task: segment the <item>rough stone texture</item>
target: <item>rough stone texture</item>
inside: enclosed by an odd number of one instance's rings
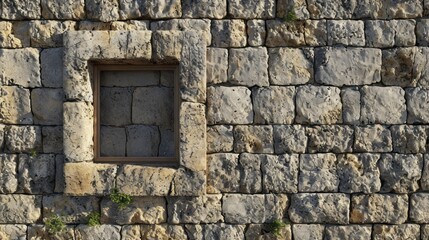
[[[22,224],[13,224],[15,225],[10,224],[0,225],[0,236],[1,236],[6,239],[10,238],[11,239],[26,239],[27,231],[27,226]]]
[[[382,60],[382,54],[381,50],[372,48],[362,48],[327,47],[323,48],[319,48],[315,50],[315,81],[322,84],[338,86],[349,85],[363,85],[375,83],[380,81],[380,75]]]
[[[187,223],[192,223],[196,224],[203,223],[210,223],[223,222],[223,217],[221,213],[222,209],[221,204],[222,195],[205,195],[207,196],[193,197],[172,197],[168,199],[168,214],[169,218],[168,221],[170,224]]]
[[[292,124],[295,116],[294,98],[295,98],[295,87],[283,87],[271,86],[273,87],[261,88],[254,88],[252,91],[252,101],[253,103],[255,116],[254,117],[254,122],[258,124]]]
[[[269,48],[269,61],[268,68],[269,66],[270,83],[277,85],[293,85],[304,84],[308,82],[313,80],[313,64],[314,54],[312,49],[306,48],[302,49],[290,48]]]
[[[18,178],[16,168],[17,170],[17,158],[18,160],[17,155],[0,154],[0,172],[2,173],[0,179],[0,193],[4,194],[17,192],[16,191],[18,186]]]
[[[43,126],[42,131],[43,153],[57,153],[59,154],[63,152],[63,128],[61,127],[44,127]]]
[[[159,151],[158,148],[160,144],[160,140],[159,131],[157,127],[144,125],[132,125],[126,127],[126,133],[127,139],[126,148],[127,156],[134,157],[152,157],[157,156]]]
[[[206,64],[207,76],[207,84],[217,84],[227,82],[228,60],[228,51],[227,49],[219,48],[207,48],[207,60]]]
[[[121,236],[123,239],[136,240],[141,240],[141,230],[140,225],[126,225],[122,227],[121,232]]]
[[[16,85],[24,87],[28,87],[32,88],[41,86],[39,56],[39,50],[35,48],[25,48],[21,49],[0,49],[0,85]]]
[[[323,236],[324,234],[325,228],[323,225],[315,224],[294,224],[292,227],[292,231],[294,236],[294,240],[303,240],[310,239],[319,240],[323,240]]]
[[[41,88],[32,90],[31,95],[31,102],[32,110],[34,117],[34,124],[53,125],[61,125],[63,121],[63,105],[64,95],[62,89],[48,89]]]
[[[243,0],[228,0],[229,5],[228,6],[228,11],[231,17],[234,18],[250,19],[257,18],[274,18],[275,14],[275,9],[276,5],[274,0],[253,1]]]
[[[30,95],[30,91],[26,89],[18,87],[12,86],[0,86],[0,123],[19,124],[33,124],[33,115],[31,110]]]
[[[349,196],[345,194],[327,193],[300,193],[292,195],[291,201],[291,205],[288,212],[289,214],[289,218],[295,223],[320,223],[343,224],[349,224],[349,208],[350,200]]]
[[[305,23],[304,35],[306,44],[310,46],[326,46],[327,44],[327,21],[325,20],[306,20]]]
[[[358,124],[360,120],[361,108],[361,96],[360,92],[358,88],[350,87],[352,88],[344,88],[341,90],[341,94],[343,110],[343,123],[348,124]]]
[[[429,31],[429,20],[427,19],[419,19],[418,21],[417,19],[416,30],[416,36],[418,45],[423,46],[428,46],[429,44],[429,35],[428,37]]]
[[[428,223],[429,221],[429,215],[426,211],[422,211],[429,203],[429,194],[425,193],[416,193],[412,195],[411,194],[410,203],[410,218],[412,222],[421,223]]]
[[[90,1],[86,1],[85,8],[87,16],[87,18],[97,20],[104,22],[107,22],[116,20],[119,18],[118,5],[119,5],[117,1],[103,0],[88,0]]]
[[[246,26],[244,20],[214,20],[211,22],[212,44],[213,47],[244,47],[246,44]]]
[[[371,47],[383,48],[397,46],[411,46],[415,45],[416,41],[416,36],[414,30],[416,23],[414,20],[392,20],[388,21],[380,20],[367,20],[366,23],[365,37],[366,37],[367,44]]]
[[[289,199],[287,195],[285,194],[266,194],[265,197],[265,204],[264,209],[265,207],[264,216],[264,222],[269,223],[271,223],[277,220],[286,218],[287,210],[289,206]],[[256,196],[258,195],[253,195]]]
[[[233,149],[233,143],[234,139],[233,134],[233,126],[229,125],[216,125],[207,128],[207,153],[224,152],[231,152]]]
[[[234,151],[239,153],[243,152],[256,153],[274,153],[273,144],[273,131],[272,126],[263,126],[265,125],[257,126],[248,126],[242,125],[234,127],[234,140],[235,138],[234,147]]]
[[[206,19],[172,19],[174,20],[170,20],[162,21],[152,22],[150,28],[152,31],[167,30],[175,30],[186,31],[188,30],[197,31],[201,33],[206,41],[207,46],[211,45],[211,41],[212,37],[210,33],[210,21]]]
[[[380,194],[373,194],[371,195],[356,195],[352,196],[351,208],[350,221],[352,223],[382,223],[399,224],[403,223],[407,220],[408,212],[408,195]]]
[[[228,223],[238,224],[239,223],[261,223],[265,220],[264,216],[264,212],[265,208],[264,203],[265,200],[264,195],[247,195],[231,194],[227,194],[223,196],[222,213],[225,217],[225,222]]]
[[[424,157],[424,163],[422,176],[421,180],[421,184],[422,190],[429,190],[429,155],[425,154]]]
[[[63,85],[62,74],[63,58],[64,48],[51,48],[42,50],[40,56],[41,64],[41,77],[42,85],[45,87],[61,88]]]
[[[73,1],[73,0],[62,1],[58,0],[50,1],[52,0],[41,0],[42,13],[42,17],[46,19],[81,19],[85,17],[84,4],[85,6],[84,0]]]
[[[264,155],[250,154],[244,153],[240,155],[239,161],[240,179],[240,192],[247,193],[258,193],[262,191],[262,180],[261,163]]]
[[[278,156],[266,155],[261,162],[261,167],[263,178],[263,191],[267,193],[273,192],[274,193],[294,193],[298,192],[298,175],[299,159],[298,154],[287,154]]]
[[[19,181],[18,192],[30,194],[34,194],[53,193],[55,186],[55,155],[51,154],[42,154],[35,156],[29,156],[22,153],[19,157],[18,171]]]
[[[33,224],[28,227],[28,237],[27,239],[35,240],[44,239],[50,240],[61,239],[75,239],[74,228],[74,226],[68,226],[66,225],[64,229],[61,231],[54,233],[49,233],[49,231],[46,226],[46,225]]]
[[[0,14],[1,18],[6,19],[12,20],[35,19],[40,18],[41,12],[41,10],[40,5],[38,1],[32,1],[30,2],[18,0],[4,0],[1,7]]]
[[[220,224],[214,224],[204,225],[204,232],[202,236],[202,239],[244,239],[244,231],[246,226],[244,225],[231,225],[222,223]]]
[[[342,120],[342,106],[340,96],[340,89],[335,87],[307,85],[303,86],[297,87],[296,94],[296,117],[295,122],[303,124],[331,124],[340,123]]]
[[[337,173],[337,159],[335,155],[331,153],[325,154],[304,154],[300,155],[299,177],[299,181],[298,188],[299,192],[338,192],[339,179]]]
[[[108,239],[115,240],[120,240],[121,237],[120,232],[120,226],[114,225],[106,225],[102,224],[104,225],[100,225],[93,227],[92,227],[85,225],[78,225],[75,229],[75,235],[76,239],[98,240]]]
[[[207,174],[207,192],[210,193],[233,192],[239,192],[240,183],[240,172],[238,166],[238,154],[224,153],[219,153],[217,154],[212,154],[207,156],[207,167],[208,165]]]
[[[19,223],[34,223],[40,219],[41,215],[41,196],[21,195],[16,194],[12,195],[0,195],[0,223],[16,224]]]
[[[74,30],[76,27],[76,23],[71,21],[66,21],[62,22],[58,21],[41,20],[39,21],[32,21],[30,24],[30,35],[31,45],[34,47],[61,47],[63,44],[63,39],[62,34],[67,31]]]
[[[369,225],[351,225],[349,226],[327,226],[325,229],[325,239],[330,240],[340,239],[361,240],[370,239],[371,237],[372,227]]]
[[[273,125],[274,137],[274,148],[276,154],[291,153],[304,153],[306,150],[308,139],[306,135],[305,128],[300,125]]]
[[[407,118],[408,116],[407,122],[411,124],[416,123],[429,123],[429,91],[425,89],[419,87],[417,88],[410,88],[406,90],[407,108],[408,114]]]
[[[4,140],[5,130],[5,125],[0,124],[0,150],[3,150],[5,139]]]
[[[271,47],[280,47],[284,46],[297,47],[305,45],[305,26],[303,21],[289,22],[291,23],[286,24],[281,20],[266,20],[267,28],[267,33],[266,46]]]
[[[356,46],[365,46],[364,21],[340,20],[328,20],[327,23],[328,41],[328,45],[335,45]]]
[[[365,127],[360,127],[356,126],[355,129],[354,150],[358,152],[388,152],[392,151],[392,138],[390,130],[386,127],[381,125],[369,125]]]
[[[236,85],[240,85],[252,87],[253,86],[269,86],[268,73],[268,54],[266,48],[244,48],[242,49],[230,49],[229,54],[228,81],[229,82]]]
[[[414,87],[421,79],[425,79],[423,84],[427,83],[426,71],[421,68],[424,67],[425,63],[424,59],[421,59],[417,53],[418,49],[414,47],[407,47],[405,48],[396,48],[383,50],[383,54],[382,69],[381,73],[382,81],[385,85],[393,85],[405,87]]]
[[[423,225],[421,227],[421,238],[424,239],[429,237],[429,225],[427,224]]]
[[[428,135],[427,131],[428,129],[424,126],[397,125],[395,125],[390,128],[392,134],[393,144],[393,148],[394,152],[401,153],[426,153],[426,146]]]
[[[182,0],[182,17],[187,18],[209,18],[220,19],[226,16],[227,12],[227,0],[217,0],[213,1],[209,0],[204,0],[196,2],[192,0]]]
[[[343,153],[352,151],[353,137],[354,133],[353,128],[348,126],[330,125],[324,125],[320,126],[310,127],[306,128],[306,134],[308,137],[308,153],[326,152]]]
[[[248,44],[255,47],[257,46],[261,46],[265,44],[266,31],[265,28],[265,21],[261,20],[248,20],[247,25]]]
[[[27,31],[29,22],[13,22],[0,21],[0,47],[5,48],[17,48],[26,47],[30,46],[30,40],[28,30]]]
[[[242,87],[226,87],[220,86],[218,87],[208,87],[207,90],[208,101],[207,104],[207,114],[208,118],[207,120],[208,124],[247,124],[253,122],[253,109],[250,96],[251,92],[248,88]]]
[[[40,152],[42,148],[42,141],[41,128],[38,126],[15,126],[11,125],[5,127],[6,132],[5,133],[5,146],[8,151],[13,153],[30,152],[34,151],[36,152]]]
[[[142,225],[141,230],[142,239],[169,239],[186,240],[187,238],[186,234],[182,226],[176,225]]]
[[[83,224],[87,223],[87,219],[89,214],[93,212],[99,212],[99,200],[95,197],[69,197],[61,195],[50,195],[43,198],[43,216],[45,221],[50,218],[54,216],[58,216],[64,223],[71,224],[81,223]]]
[[[415,224],[390,225],[382,225],[376,224],[375,226],[374,224],[373,235],[373,240],[392,239],[424,239],[424,237],[420,238],[420,226]]]
[[[277,17],[283,18],[283,19],[287,18],[288,14],[293,13],[295,14],[297,19],[299,20],[308,19],[309,17],[309,13],[307,9],[307,4],[305,0],[279,0],[276,7],[277,9]]]

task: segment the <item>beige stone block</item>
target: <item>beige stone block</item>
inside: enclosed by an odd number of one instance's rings
[[[74,224],[79,223],[86,224],[88,221],[88,216],[93,212],[99,212],[100,209],[99,204],[99,199],[95,197],[72,197],[61,195],[50,195],[43,197],[43,215],[45,221],[50,218],[54,216],[58,216],[64,223],[69,224]]]
[[[8,152],[16,153],[29,152],[41,152],[42,148],[42,142],[41,127],[37,126],[19,126],[11,125],[4,128],[6,129],[5,136],[5,146]]]
[[[30,22],[30,33],[31,45],[34,47],[41,47],[45,48],[52,47],[58,47],[63,46],[63,38],[62,34],[66,31],[75,30],[76,26],[76,23],[72,21],[66,21],[62,22],[58,21],[40,20]]]
[[[212,47],[244,47],[246,44],[246,26],[243,20],[213,20],[211,24],[212,42]]]
[[[62,89],[38,88],[31,91],[31,103],[34,121],[35,124],[48,125],[62,125],[63,121],[63,108],[64,94]]]
[[[0,154],[0,172],[2,173],[0,179],[0,193],[5,194],[10,193],[14,193],[17,191],[18,183],[18,173],[17,171],[18,159],[17,155]]]
[[[33,124],[33,115],[31,110],[30,95],[30,90],[22,88],[13,86],[0,86],[0,122],[10,124]]]
[[[24,154],[19,155],[18,173],[18,177],[19,183],[18,188],[18,192],[22,193],[31,194],[40,194],[53,193],[55,186],[55,155],[51,154],[37,154],[37,156],[31,156]]]
[[[42,15],[44,19],[75,19],[73,20],[83,19],[85,16],[85,10],[84,8],[85,4],[84,0],[65,0],[67,1],[59,0],[42,0],[41,3],[42,11]]]
[[[41,86],[40,73],[39,54],[39,50],[34,48],[23,48],[21,49],[0,49],[0,83],[3,85],[16,85],[24,87],[28,87],[32,88]]]
[[[41,216],[41,204],[42,196],[32,195],[12,194],[10,195],[0,195],[0,223],[6,223],[10,224],[23,223],[29,224],[37,222]]]

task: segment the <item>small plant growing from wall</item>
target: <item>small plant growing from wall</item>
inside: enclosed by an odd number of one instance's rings
[[[283,19],[285,21],[283,22],[290,23],[296,21],[298,18],[295,11],[295,7],[293,5],[287,12]]]
[[[279,237],[281,234],[281,230],[288,224],[280,220],[276,220],[270,224],[270,232],[274,234],[275,236]]]
[[[35,157],[37,157],[38,153],[36,149],[32,149],[30,152],[30,156],[34,158]]]
[[[56,215],[54,215],[52,216],[46,220],[45,225],[47,230],[49,234],[55,234],[64,230],[65,228],[65,223]]]
[[[111,201],[117,204],[119,208],[119,209],[123,209],[128,206],[132,202],[132,198],[131,196],[124,193],[120,193],[118,189],[114,188],[116,189],[113,189],[109,197]]]
[[[92,227],[102,224],[100,222],[100,213],[96,212],[91,212],[88,216],[88,225]]]

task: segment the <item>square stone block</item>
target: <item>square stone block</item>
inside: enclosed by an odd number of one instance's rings
[[[229,53],[228,81],[233,84],[237,85],[241,85],[250,87],[255,86],[269,86],[268,75],[268,54],[266,48],[259,47],[257,48],[230,49]]]
[[[0,56],[3,56],[0,59],[0,81],[1,85],[18,85],[24,87],[28,87],[32,88],[41,86],[40,71],[39,54],[39,50],[35,48],[24,48],[20,49],[0,49]]]
[[[223,48],[228,47],[244,47],[246,44],[246,26],[244,20],[213,20],[211,24],[212,42],[212,47],[219,47]]]
[[[53,193],[55,186],[55,155],[51,154],[40,154],[34,157],[24,154],[19,155],[18,173],[19,181],[18,192],[22,193],[31,194],[40,194]]]
[[[304,84],[308,82],[313,80],[314,74],[313,66],[314,56],[313,49],[280,48],[270,48],[269,51],[269,65],[268,63],[271,84],[280,85],[293,85]]]
[[[44,125],[62,125],[63,121],[63,108],[64,94],[62,89],[38,88],[31,91],[31,98],[32,110],[34,117],[34,123]]]
[[[295,87],[285,87],[271,86],[273,87],[259,88],[255,88],[252,90],[252,94],[255,117],[254,122],[258,124],[289,124],[293,123],[295,116],[295,108],[294,104],[295,96]]]
[[[132,122],[135,124],[157,125],[166,126],[172,126],[173,120],[174,97],[174,93],[173,89],[169,88],[159,87],[141,87],[136,88],[133,94],[132,109]]]

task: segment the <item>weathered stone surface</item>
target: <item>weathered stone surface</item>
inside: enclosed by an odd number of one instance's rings
[[[409,193],[417,191],[419,187],[418,181],[420,180],[422,172],[423,166],[423,159],[421,154],[414,155],[402,154],[383,154],[378,164],[380,171],[380,175],[382,183],[381,192]]]
[[[346,193],[357,193],[361,192],[366,193],[372,193],[379,192],[381,187],[380,172],[377,165],[380,155],[376,154],[362,153],[364,154],[349,154],[339,155],[338,158],[337,172],[339,179],[339,191]]]
[[[55,164],[56,169],[55,178],[55,187],[54,191],[57,193],[64,193],[65,186],[64,173],[64,168],[65,160],[64,155],[57,154],[55,159],[56,163]]]
[[[264,195],[247,195],[231,194],[227,194],[223,196],[222,213],[225,217],[225,223],[241,224],[246,223],[260,223],[264,222],[265,218],[264,214],[265,208],[264,204],[265,200]]]
[[[221,86],[217,87],[207,87],[208,100],[207,107],[208,124],[247,124],[253,122],[253,109],[250,96],[251,92],[248,88],[242,87],[226,87]]]
[[[53,193],[55,186],[55,155],[51,154],[42,154],[35,156],[30,156],[23,154],[19,155],[18,175],[19,181],[18,192],[22,193],[33,194]]]
[[[6,126],[5,137],[5,146],[7,151],[15,153],[28,152],[34,151],[39,152],[42,148],[42,142],[41,127],[37,126],[16,126],[10,125],[12,126]]]
[[[14,20],[32,19],[36,19],[40,18],[41,12],[40,3],[37,1],[32,1],[30,2],[18,0],[4,0],[1,7],[0,14],[1,18],[5,19]]]
[[[292,124],[295,116],[295,108],[294,104],[295,94],[295,87],[285,87],[271,86],[273,87],[261,88],[252,88],[252,96],[255,116],[254,117],[254,122],[258,124]]]
[[[172,125],[173,111],[173,106],[172,102],[174,98],[174,94],[173,89],[169,88],[159,87],[146,87],[144,88],[136,88],[133,95],[132,108],[132,121],[134,124],[163,125],[170,126]],[[115,105],[119,108],[124,108],[121,104],[116,102]],[[122,97],[119,95],[118,99]],[[131,103],[127,105],[128,107]]]
[[[139,0],[135,1],[119,0],[119,13],[120,19],[124,20],[133,19],[144,18],[148,18],[149,16],[149,2],[151,1],[145,1]]]
[[[106,22],[97,22],[84,20],[79,22],[79,30],[110,30],[111,26],[114,23]]]
[[[408,195],[380,194],[373,194],[371,195],[356,195],[352,197],[350,220],[351,223],[378,223],[401,224],[407,220],[408,212]]]
[[[120,226],[114,225],[106,225],[102,224],[104,225],[100,225],[92,227],[87,225],[78,225],[75,229],[75,235],[76,239],[98,240],[107,239],[116,240],[120,240],[121,238],[120,232],[121,228]]]
[[[214,20],[211,22],[212,44],[213,47],[244,47],[246,44],[246,26],[244,20]]]
[[[340,20],[328,20],[327,23],[328,41],[328,45],[335,45],[356,46],[365,46],[364,21]]]
[[[277,12],[276,16],[285,19],[287,19],[288,15],[293,14],[295,15],[298,20],[308,19],[309,17],[309,13],[307,8],[307,4],[305,0],[278,0],[276,8],[277,8]]]
[[[277,235],[271,232],[270,225],[266,224],[248,224],[245,233],[245,239],[259,239],[257,240],[266,239],[284,239],[291,240],[292,238],[292,231],[290,225],[287,225],[279,229],[279,231]]]
[[[366,20],[366,26],[365,35],[367,43],[370,47],[374,47],[381,48],[397,46],[411,46],[415,45],[416,41],[416,36],[414,30],[416,23],[414,20],[392,20],[388,21],[380,20]]]
[[[88,0],[90,1],[86,1],[85,8],[87,16],[87,18],[104,22],[108,22],[116,20],[119,18],[118,5],[119,5],[117,1],[103,0]]]
[[[247,22],[247,26],[248,44],[251,46],[255,47],[264,45],[265,43],[266,32],[265,27],[265,21],[261,20],[250,20]]]
[[[380,81],[380,77],[382,54],[381,50],[372,48],[360,48],[330,47],[323,48],[319,48],[315,50],[315,81],[322,84],[338,86],[349,85],[363,85],[375,83]]]
[[[228,51],[227,49],[219,48],[207,48],[207,60],[206,64],[207,76],[207,84],[215,84],[227,82],[228,60]]]
[[[273,131],[272,126],[267,125],[255,126],[251,126],[239,125],[234,128],[234,140],[235,138],[234,147],[234,152],[241,153],[241,152],[258,153],[274,153],[273,144]]]
[[[5,125],[0,124],[0,150],[3,151],[4,144],[5,140],[4,138],[5,132]]]
[[[144,105],[138,104],[143,100],[138,97],[145,94],[141,92],[147,93],[149,91],[141,91],[145,88],[137,88],[135,94],[135,101],[133,101],[133,89],[129,88],[109,87],[101,87],[100,92],[100,124],[103,125],[120,126],[127,125],[131,124],[131,114],[136,119],[154,116],[155,119],[157,116],[156,112],[155,112]],[[132,102],[133,104],[132,108],[135,111],[131,111],[130,107],[125,108],[124,106],[131,106]],[[144,122],[135,120],[134,124],[135,123],[146,123]],[[141,114],[143,110],[144,111],[151,114]],[[152,122],[147,122],[147,124],[155,124]],[[154,91],[158,89],[149,88]],[[139,109],[136,109],[138,105]],[[157,98],[156,100],[161,100]]]
[[[61,127],[44,127],[42,128],[42,132],[43,152],[46,153],[58,153],[58,154],[63,152],[63,128]]]
[[[262,181],[261,162],[264,155],[250,154],[244,153],[240,155],[239,161],[240,179],[240,192],[247,193],[258,193],[262,191]]]
[[[305,128],[300,125],[273,125],[274,135],[274,148],[276,154],[291,153],[304,153],[306,150],[308,139],[305,132]]]
[[[31,95],[31,102],[32,110],[34,117],[34,124],[51,125],[61,125],[63,121],[63,107],[64,95],[62,89],[55,89],[40,88],[32,90]]]
[[[417,44],[420,46],[428,46],[429,44],[429,19],[420,19],[418,20],[417,21],[416,28],[416,32]]]
[[[316,0],[311,0],[307,1],[308,6],[308,10],[312,19],[316,19],[325,18],[335,19],[350,18],[351,16],[352,11],[351,7],[356,4],[352,5],[348,3],[343,2],[340,0],[330,0],[326,1]]]
[[[350,87],[352,88],[343,88],[341,91],[341,95],[343,110],[343,123],[350,124],[358,124],[360,120],[361,106],[361,95],[359,89],[354,87]]]
[[[270,78],[270,83],[277,85],[293,85],[304,84],[308,82],[313,80],[313,66],[314,54],[312,49],[280,48],[270,48],[269,51],[269,65],[268,63]]]
[[[397,125],[396,125],[390,127],[392,135],[393,141],[393,148],[394,152],[401,153],[426,153],[426,144],[428,136],[427,132],[427,128],[424,126]]]
[[[141,229],[140,225],[124,225],[126,226],[122,226],[121,232],[121,236],[123,239],[136,240],[141,240]]]
[[[207,156],[207,164],[208,168],[207,171],[207,192],[210,193],[233,192],[239,192],[240,182],[240,172],[238,166],[238,154],[226,153],[220,153],[218,154],[212,154]]]
[[[171,189],[171,196],[198,196],[202,195],[206,193],[206,171],[194,171],[186,170],[185,168],[181,168],[175,173]]]
[[[210,25],[210,21],[206,19],[173,19],[171,20],[152,22],[150,26],[151,31],[167,30],[171,31],[172,30],[187,31],[188,30],[197,31],[201,33],[206,41],[207,46],[211,45],[211,38],[212,40]]]
[[[168,194],[175,171],[174,169],[166,168],[158,168],[141,166],[131,165],[125,165],[119,169],[118,175],[116,181],[117,186],[120,191],[127,194],[135,196],[163,196]]]
[[[159,131],[156,126],[140,125],[131,125],[126,127],[126,134],[127,138],[126,147],[127,156],[136,157],[151,157],[158,156],[160,141]]]
[[[42,199],[41,196],[29,195],[20,195],[17,194],[13,195],[0,195],[0,223],[7,223],[11,224],[22,223],[34,223],[40,219],[41,215],[41,203]]]
[[[420,223],[428,223],[429,221],[429,215],[426,210],[425,212],[424,210],[429,203],[429,194],[425,193],[416,193],[411,195],[410,202],[410,218],[413,222]]]
[[[340,123],[342,120],[342,105],[340,97],[340,89],[335,87],[306,85],[307,86],[303,86],[297,87],[296,94],[296,122],[304,124],[329,124]]]
[[[421,227],[421,238],[424,239],[428,238],[429,236],[429,225],[427,224],[423,225]]]
[[[127,89],[125,87],[141,87],[154,86],[159,85],[160,79],[161,71],[157,70],[143,70],[139,71],[102,71],[100,74],[101,81],[100,84],[101,87],[107,87],[100,90],[107,94],[126,94],[121,98],[125,98],[129,97],[126,91],[131,89]],[[120,88],[108,88],[110,87],[122,87]],[[122,100],[119,97],[117,100],[118,101]],[[123,104],[129,104],[128,102]],[[103,100],[108,101],[109,99]],[[120,89],[124,87],[125,89]]]
[[[292,231],[294,236],[294,240],[305,240],[309,239],[318,240],[323,240],[324,230],[325,232],[325,227],[324,225],[314,224],[294,224],[292,227]]]
[[[419,87],[417,88],[410,88],[406,90],[407,108],[408,113],[408,117],[407,122],[412,124],[413,123],[429,123],[429,91],[425,89]]]
[[[340,239],[361,240],[371,239],[372,226],[368,225],[350,225],[348,226],[327,226],[325,229],[325,239],[330,240]]]
[[[227,12],[227,5],[226,0],[214,0],[216,1],[208,0],[204,0],[196,2],[192,0],[182,0],[182,17],[187,18],[208,18],[221,19],[226,16]]]
[[[306,20],[305,23],[304,35],[306,44],[310,46],[326,46],[327,44],[327,34],[328,36],[327,27],[327,21],[325,20]]]
[[[360,127],[356,126],[355,131],[354,150],[358,152],[388,152],[392,151],[392,138],[390,130],[386,127],[381,125],[367,125],[369,126]]]
[[[172,239],[183,240],[187,240],[187,237],[185,231],[183,227],[179,225],[168,225],[162,224],[164,225],[141,225],[141,233],[142,239]]]
[[[306,129],[306,133],[308,137],[308,153],[329,152],[339,153],[348,152],[352,151],[353,138],[354,132],[353,128],[348,126],[332,125],[321,125],[323,126],[307,127]]]
[[[63,39],[62,34],[67,31],[74,30],[76,27],[76,23],[72,21],[65,21],[63,22],[57,21],[41,20],[39,21],[32,21],[30,24],[30,35],[31,45],[34,47],[45,47],[43,48],[52,47],[58,47],[63,46]]]
[[[267,193],[273,192],[274,193],[294,193],[298,192],[298,175],[299,159],[298,154],[287,154],[279,156],[267,155],[261,160],[261,167],[263,178],[263,191]]]
[[[287,216],[287,210],[289,206],[289,199],[287,195],[285,194],[265,194],[265,204],[264,209],[265,207],[264,218],[264,222],[269,223],[271,223],[277,220],[286,218]]]
[[[57,216],[65,223],[70,224],[70,223],[74,224],[79,223],[86,224],[88,220],[88,215],[93,212],[99,212],[99,200],[95,197],[71,197],[60,195],[50,195],[43,197],[43,216],[45,221],[51,217]]]
[[[271,47],[277,47],[286,46],[297,47],[305,45],[305,22],[301,21],[291,22],[289,24],[285,24],[282,20],[266,20],[267,28],[267,33],[266,46]]]
[[[268,54],[266,48],[258,48],[250,48],[234,49],[230,49],[229,54],[228,81],[233,84],[247,86],[251,87],[256,85],[261,87],[262,86],[269,86],[268,73]]]
[[[345,194],[327,193],[300,193],[292,195],[291,201],[291,205],[288,212],[291,220],[296,223],[321,223],[344,224],[349,224],[349,208],[350,200],[349,196]]]
[[[222,224],[212,224],[204,225],[204,230],[203,234],[202,239],[244,239],[244,233],[246,225],[233,225],[221,223]]]
[[[169,218],[168,221],[170,224],[187,223],[192,223],[196,224],[203,223],[210,223],[223,222],[223,217],[221,213],[222,209],[221,204],[222,195],[204,195],[206,196],[194,197],[172,197],[168,199],[168,214]]]
[[[0,122],[4,123],[15,124],[33,124],[33,115],[31,110],[30,95],[30,91],[26,89],[20,87],[10,86],[0,86]]]
[[[63,84],[62,76],[63,60],[64,48],[50,48],[42,50],[40,56],[41,64],[41,80],[44,87],[62,88]]]
[[[33,240],[37,240],[41,239],[45,240],[68,239],[75,239],[74,228],[74,226],[68,226],[66,225],[63,230],[55,233],[49,233],[49,231],[46,225],[34,224],[29,226],[28,227],[28,235],[27,233],[28,238],[27,239]]]
[[[0,154],[0,172],[2,173],[0,179],[0,193],[4,194],[8,193],[12,193],[16,192],[18,185],[18,178],[16,168],[17,170],[17,158],[18,160],[17,155]]]
[[[32,88],[41,86],[40,73],[39,54],[39,50],[34,48],[25,48],[21,49],[0,49],[0,85],[18,85],[24,87],[28,87]]]
[[[110,164],[106,164],[80,163],[64,163],[64,172],[65,186],[64,193],[74,196],[93,195],[106,195],[110,193],[114,187],[117,168],[117,165]]]
[[[331,153],[325,154],[304,154],[300,155],[299,180],[298,188],[299,192],[338,192],[339,179],[337,173],[337,159],[335,155]]]
[[[0,236],[4,238],[5,239],[26,239],[27,231],[27,226],[23,224],[13,224],[15,225],[10,224],[6,224],[4,225],[0,225]]]
[[[423,239],[425,238],[420,238],[420,226],[416,224],[412,224],[390,225],[382,225],[376,224],[375,226],[374,224],[373,235],[373,239],[375,240],[392,239]]]
[[[19,22],[21,21],[14,22],[0,21],[0,47],[5,48],[17,48],[26,47],[30,46],[30,40],[28,30],[28,26],[29,22]]]
[[[150,22],[147,20],[129,20],[125,22],[121,21],[116,21],[111,23],[110,25],[110,29],[113,30],[149,30],[150,28]]]
[[[426,89],[428,89],[429,83],[429,75],[427,70],[429,65],[428,52],[429,54],[429,48],[423,47],[419,47],[421,48],[417,48],[414,62],[414,66],[412,70],[413,72],[413,76],[415,76],[418,81],[418,86],[420,86]]]
[[[275,14],[275,7],[276,5],[274,0],[253,1],[243,0],[228,0],[229,5],[228,6],[228,11],[232,18],[250,19],[257,18],[274,18]]]
[[[84,0],[73,1],[73,0],[62,1],[58,0],[50,1],[52,0],[41,0],[42,14],[43,19],[80,19],[84,18],[85,14],[84,7],[85,5]]]
[[[429,190],[429,155],[425,154],[424,157],[424,163],[422,176],[421,180],[421,184],[422,190]]]
[[[226,152],[231,152],[233,149],[233,143],[234,139],[233,134],[233,126],[229,125],[214,125],[216,126],[207,127],[207,153]]]

